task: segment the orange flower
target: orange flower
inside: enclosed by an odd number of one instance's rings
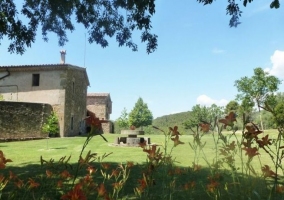
[[[171,136],[176,136],[181,135],[178,131],[178,126],[174,126],[174,128],[169,127],[169,129],[171,132]]]
[[[48,178],[51,178],[53,174],[50,170],[46,170],[46,174]]]
[[[19,179],[14,183],[16,186],[17,187],[20,189],[24,186],[24,184],[22,180]]]
[[[263,173],[264,177],[264,178],[269,177],[274,178],[277,174],[271,170],[269,166],[268,165],[264,165],[261,169]]]
[[[16,175],[11,171],[9,171],[9,179],[12,180],[16,180],[17,179],[17,175]]]
[[[264,136],[266,137],[262,137],[262,140],[257,140],[257,142],[259,145],[259,147],[263,148],[265,146],[271,145],[272,144],[271,140],[272,142],[272,139],[268,139],[268,135]]]
[[[60,178],[66,179],[71,177],[71,175],[67,170],[63,170],[65,171],[61,172],[60,176],[62,177]]]
[[[39,187],[40,184],[36,182],[31,178],[30,177],[28,183],[30,184],[29,187],[30,188],[35,188]]]
[[[172,141],[174,141],[174,145],[175,147],[180,144],[184,144],[184,142],[182,142],[179,140],[179,136],[177,135],[176,134],[175,138],[171,138]]]
[[[113,169],[112,172],[111,176],[114,176],[116,178],[119,176],[120,172],[118,169]]]
[[[87,168],[87,172],[88,170],[89,174],[92,174],[96,172],[97,171],[94,167],[90,166]]]
[[[212,181],[211,180],[209,184],[207,184],[207,191],[213,193],[214,193],[217,188],[218,188],[219,184],[217,181],[213,180]]]
[[[0,151],[0,169],[4,169],[6,167],[6,163],[8,162],[12,162],[12,160],[10,159],[6,159],[1,149]]]
[[[209,132],[210,128],[210,123],[204,122],[205,123],[200,123],[199,126],[201,131],[205,133]]]
[[[257,139],[258,134],[262,133],[264,131],[260,131],[258,127],[253,123],[252,122],[247,124],[246,124],[245,128],[248,130],[244,133],[245,138],[250,139],[255,138]]]
[[[185,189],[183,190],[188,190],[194,188],[195,188],[196,184],[194,181],[193,181],[186,183],[183,188]]]
[[[160,149],[157,150],[157,145],[153,145],[148,148],[150,149],[145,149],[144,147],[143,151],[148,153],[148,158],[151,160],[160,160],[162,157],[162,151],[160,154],[159,150],[160,152]]]
[[[57,183],[57,187],[60,188],[64,187],[63,186],[63,181],[61,180],[60,179]]]
[[[284,192],[284,185],[277,185],[276,188],[276,192],[283,194]]]
[[[248,156],[250,159],[257,155],[259,155],[258,151],[257,153],[258,149],[255,147],[252,148],[248,147],[243,147],[245,148],[241,148],[246,151],[245,155],[249,155]]]
[[[98,193],[99,196],[104,196],[106,193],[107,192],[103,183],[102,182],[98,188],[97,187]]]
[[[132,161],[128,161],[127,163],[127,167],[130,168],[131,168],[135,165],[134,164]]]
[[[85,195],[83,189],[82,191],[82,186],[80,184],[76,184],[73,189],[66,194],[61,197],[62,200],[87,200],[87,197]]]
[[[224,128],[226,128],[226,126],[233,126],[233,123],[236,122],[236,118],[237,116],[234,112],[230,112],[226,117],[225,115],[225,119],[220,119],[219,122],[224,124]]]
[[[101,163],[102,168],[106,170],[110,168],[110,164],[108,163]]]

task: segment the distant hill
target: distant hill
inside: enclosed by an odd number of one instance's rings
[[[165,131],[168,131],[168,128],[171,127],[178,126],[178,129],[181,134],[188,134],[189,132],[189,130],[185,130],[183,125],[182,125],[185,121],[189,120],[191,111],[186,111],[188,112],[184,112],[173,114],[162,116],[155,119],[153,121],[152,125],[157,127]]]

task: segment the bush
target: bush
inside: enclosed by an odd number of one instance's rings
[[[60,132],[59,129],[58,117],[56,116],[54,112],[53,111],[47,119],[47,123],[44,123],[43,127],[42,128],[42,132],[45,133],[49,134],[51,136],[57,136],[59,133]]]

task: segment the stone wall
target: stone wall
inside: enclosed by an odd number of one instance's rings
[[[33,138],[40,138],[47,136],[41,132],[42,126],[46,121],[52,110],[52,106],[48,104],[34,103],[16,102],[12,102],[0,101],[0,138],[19,139],[23,139],[32,137]]]
[[[65,92],[65,128],[64,127],[65,132],[63,136],[73,136],[81,134],[86,132],[85,123],[84,119],[86,118],[86,103],[87,83],[85,75],[85,71],[71,68],[68,68],[66,81]]]

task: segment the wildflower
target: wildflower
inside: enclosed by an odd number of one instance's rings
[[[16,175],[11,171],[9,171],[9,179],[12,180],[16,180],[17,179],[17,175]]]
[[[201,165],[200,165],[193,163],[193,171],[200,171],[201,169]]]
[[[139,185],[137,189],[138,189],[141,194],[145,189],[147,187],[147,183],[145,175],[143,173],[143,179],[138,179]]]
[[[264,178],[268,177],[275,178],[273,177],[277,176],[277,174],[271,170],[269,166],[268,165],[264,165],[261,169],[263,173],[264,177]]]
[[[201,131],[205,133],[209,132],[210,128],[210,123],[204,122],[202,123],[200,123],[199,126]]]
[[[30,184],[29,187],[30,188],[35,188],[39,187],[40,184],[36,182],[31,178],[30,177],[28,183]]]
[[[172,138],[170,139],[174,141],[174,145],[175,147],[180,144],[184,144],[184,142],[182,142],[179,140],[179,136],[177,135],[174,137],[176,138]]]
[[[217,181],[213,180],[212,181],[211,180],[209,184],[207,184],[207,191],[213,193],[214,193],[217,188],[218,188],[219,184]]]
[[[260,131],[258,127],[253,123],[249,123],[244,127],[248,130],[244,133],[245,138],[250,139],[255,138],[257,139],[258,134],[262,133],[264,131]]]
[[[248,147],[243,147],[245,148],[241,148],[246,151],[245,155],[249,155],[248,156],[250,159],[257,155],[259,155],[258,151],[257,153],[258,149],[255,147],[252,148]]]
[[[60,176],[62,177],[60,178],[66,179],[71,177],[71,175],[67,170],[63,170],[65,171],[61,172]]]
[[[23,181],[19,179],[13,184],[15,184],[17,188],[21,189],[24,185]]]
[[[284,185],[279,186],[281,185],[277,185],[276,188],[276,192],[283,194],[284,192]]]
[[[63,181],[61,180],[60,179],[57,183],[57,187],[60,188],[64,187],[63,186]]]
[[[134,164],[132,161],[128,161],[127,163],[127,167],[130,168],[131,168],[135,165]]]
[[[101,163],[102,168],[106,170],[110,168],[110,164],[108,163]]]
[[[88,170],[89,174],[92,174],[96,172],[96,169],[94,167],[90,166],[87,168],[87,172]]]
[[[53,174],[50,170],[46,170],[46,174],[48,178],[51,178]]]
[[[266,137],[262,137],[262,140],[257,140],[257,142],[259,145],[259,147],[264,148],[264,146],[267,146],[272,144],[271,140],[272,142],[272,139],[268,139],[268,135],[264,136]]]
[[[233,123],[236,122],[236,118],[237,116],[234,112],[230,112],[226,117],[225,115],[225,119],[220,119],[219,122],[224,124],[224,128],[226,128],[226,126],[233,126]]]
[[[122,188],[123,184],[122,182],[116,182],[112,184],[113,188],[116,190],[120,190]]]
[[[73,189],[66,194],[61,197],[62,200],[87,200],[87,197],[85,195],[83,189],[82,191],[82,187],[81,184],[76,184]]]
[[[181,135],[178,130],[178,126],[174,126],[174,128],[169,127],[169,129],[171,132],[171,136],[176,136]]]
[[[189,190],[193,188],[195,188],[196,184],[194,181],[192,181],[187,183],[183,186],[184,190]]]
[[[160,154],[159,150],[160,152],[160,149],[157,150],[157,145],[151,145],[149,149],[145,149],[144,147],[143,151],[148,153],[148,157],[150,160],[154,160],[159,161],[162,157],[162,151]]]
[[[106,190],[104,185],[102,182],[98,188],[97,187],[98,193],[99,196],[104,196],[106,194]]]
[[[111,175],[112,177],[113,175],[116,179],[120,174],[120,171],[117,169],[113,169]]]
[[[0,151],[0,169],[4,169],[6,167],[6,163],[8,162],[12,162],[12,160],[10,159],[6,159],[1,149]]]

